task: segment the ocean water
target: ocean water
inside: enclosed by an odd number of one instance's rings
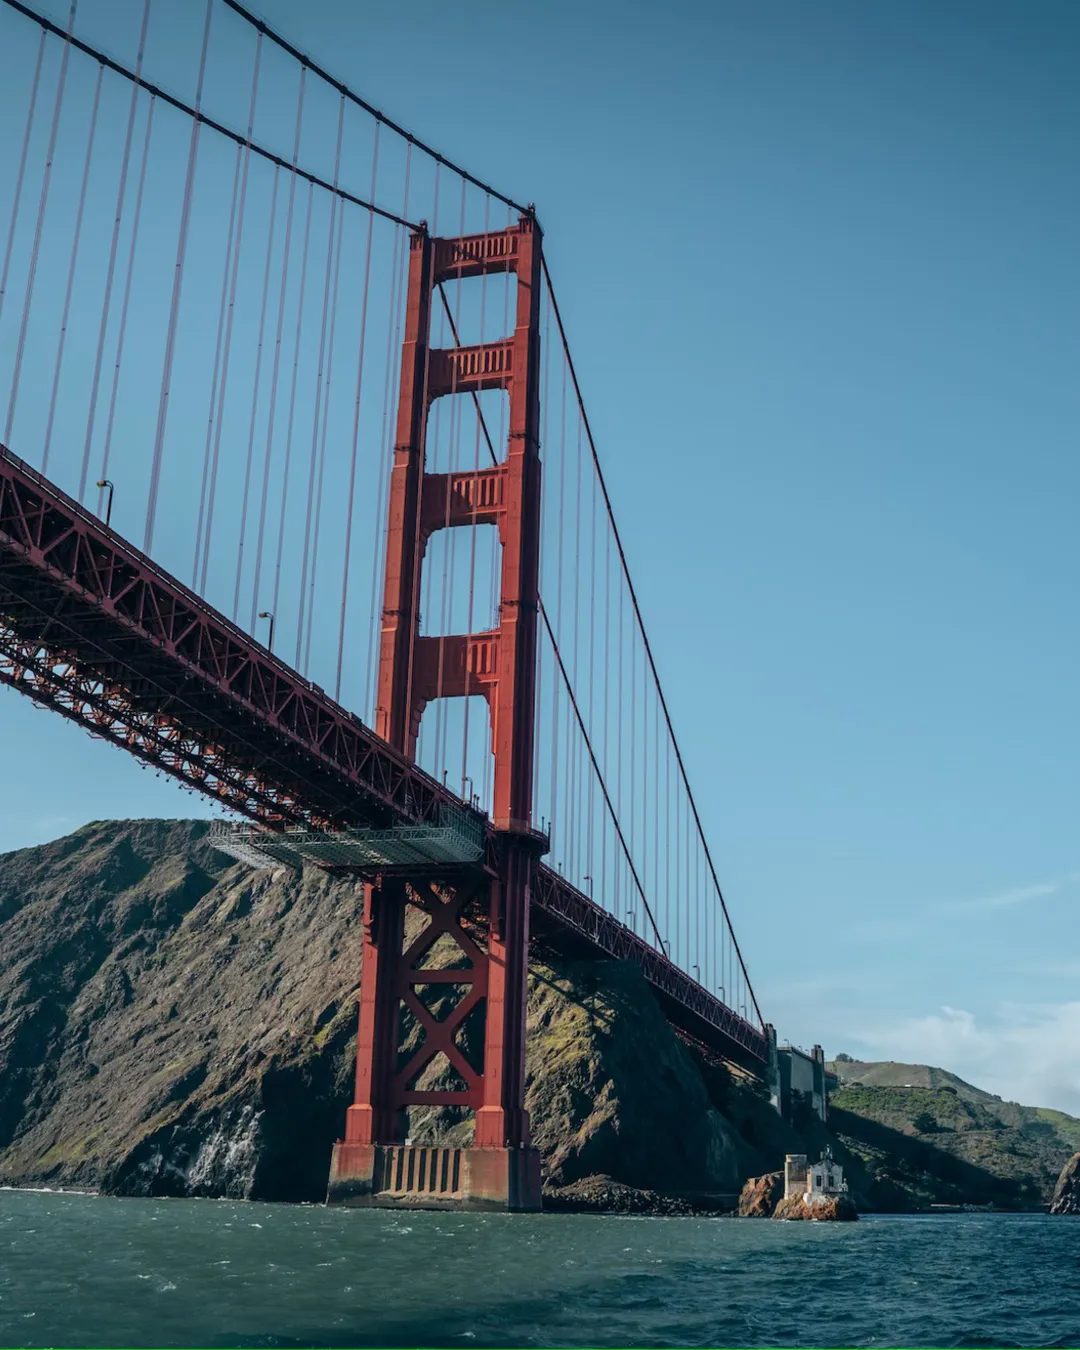
[[[848,1225],[785,1224],[762,1220],[551,1215],[525,1216],[350,1211],[218,1201],[125,1200],[83,1195],[0,1191],[0,1346],[298,1347],[303,1346],[1080,1346],[1080,1220],[1039,1215],[870,1217]]]

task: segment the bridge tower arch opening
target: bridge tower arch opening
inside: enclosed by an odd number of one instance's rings
[[[401,380],[390,493],[376,719],[377,733],[412,760],[424,711],[435,699],[483,697],[490,710],[493,762],[490,811],[496,834],[480,865],[462,872],[398,868],[365,885],[363,965],[354,1105],[347,1112],[345,1139],[334,1146],[328,1200],[345,1204],[528,1209],[540,1208],[540,1169],[525,1107],[525,1039],[530,893],[546,842],[531,821],[536,687],[541,474],[539,440],[541,231],[531,213],[506,230],[458,238],[433,238],[422,228],[411,235]],[[435,532],[466,525],[495,526],[501,547],[497,624],[488,631],[422,635],[419,604],[425,551]],[[429,472],[425,463],[428,420],[437,399],[489,390],[504,390],[509,400],[508,434],[498,463],[469,471]],[[494,340],[440,349],[431,347],[432,305],[438,285],[505,272],[516,278],[513,331]],[[468,1108],[476,1121],[471,1147],[421,1147],[407,1142],[406,1113],[416,1106]],[[418,991],[441,982],[464,989],[442,1021],[434,1017]],[[464,953],[467,964],[448,970],[429,963],[429,952],[444,935]],[[402,1008],[423,1033],[411,1056],[401,1048]],[[410,942],[404,921],[410,904],[428,916],[422,932]],[[484,1024],[469,1057],[459,1034],[467,1017]],[[422,1086],[424,1066],[446,1062],[443,1086]]]
[[[475,808],[486,813],[491,811],[493,770],[494,766],[492,724],[489,705],[484,697],[473,695],[463,698],[446,698],[429,703],[422,716],[418,741],[417,764]]]

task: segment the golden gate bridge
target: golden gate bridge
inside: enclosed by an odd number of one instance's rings
[[[363,99],[235,0],[164,11],[142,0],[108,33],[86,0],[52,15],[16,0],[2,0],[3,118],[14,131],[0,151],[0,681],[228,808],[216,845],[252,866],[311,865],[355,876],[364,889],[364,946],[355,1094],[331,1168],[332,1201],[537,1208],[541,1178],[524,1105],[527,971],[531,948],[635,961],[679,1033],[758,1077],[770,1078],[776,1049],[746,973],[660,684],[544,253],[539,213],[458,167]],[[422,1148],[406,1142],[409,1107],[451,1105],[474,1116],[471,1148]]]

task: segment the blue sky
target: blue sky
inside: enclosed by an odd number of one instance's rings
[[[1076,610],[1080,324],[1080,82],[1080,12],[1069,2],[749,3],[619,3],[451,6],[261,0],[265,17],[389,113],[517,198],[534,201],[645,615],[733,918],[762,1007],[785,1038],[875,1057],[930,1058],[1008,1096],[1080,1110],[1080,962],[1068,941],[1080,898]],[[101,743],[0,690],[0,849],[38,842],[92,817],[191,813],[193,800]],[[135,3],[95,0],[119,27],[138,18]]]

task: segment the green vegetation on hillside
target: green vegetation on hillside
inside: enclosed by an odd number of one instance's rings
[[[1022,1106],[982,1091],[947,1071],[930,1066],[888,1063],[872,1064],[839,1061],[830,1066],[842,1083],[830,1099],[830,1128],[849,1151],[860,1159],[877,1190],[907,1194],[915,1204],[950,1203],[990,1204],[1009,1208],[1036,1208],[1047,1202],[1063,1165],[1080,1146],[1080,1121],[1055,1110]]]

